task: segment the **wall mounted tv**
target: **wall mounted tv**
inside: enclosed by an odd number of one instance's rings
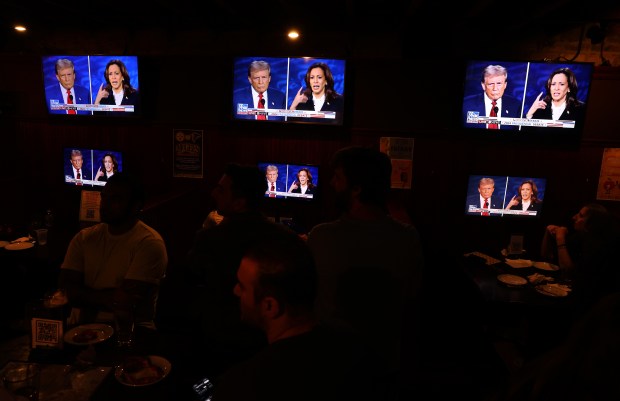
[[[346,60],[308,57],[283,57],[279,58],[259,56],[235,58],[232,91],[232,117],[236,120],[268,121],[342,125],[345,111],[345,74]]]
[[[465,204],[465,215],[492,217],[508,216],[522,218],[540,217],[543,209],[547,180],[543,178],[512,176],[474,175],[469,175]]]
[[[63,147],[64,171],[64,180],[65,184],[80,188],[89,187],[103,187],[107,182],[108,178],[116,172],[123,171],[123,152],[116,150],[112,150],[92,149],[76,147]]]
[[[49,115],[104,116],[136,117],[140,115],[141,98],[139,88],[138,56],[92,55],[62,55],[46,55],[42,57],[42,67],[46,108]]]
[[[562,135],[566,137],[579,138],[583,129],[594,65],[590,63],[558,62],[526,62],[498,60],[471,60],[466,62],[464,84],[464,89],[460,119],[462,128],[475,129],[491,133],[506,135],[523,133],[540,137]]]
[[[309,201],[317,198],[319,187],[319,168],[317,165],[305,164],[288,164],[273,162],[259,162],[257,164],[260,170],[265,172],[265,198],[304,200]]]

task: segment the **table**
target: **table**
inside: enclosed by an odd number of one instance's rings
[[[198,374],[192,374],[192,365],[185,362],[174,352],[174,347],[160,333],[146,329],[139,329],[136,333],[136,346],[130,349],[120,349],[115,346],[115,336],[98,344],[78,346],[65,343],[63,349],[30,349],[30,334],[25,334],[0,343],[0,369],[12,361],[25,361],[39,364],[41,368],[41,385],[39,401],[131,401],[144,399],[151,401],[167,400],[191,401],[195,400],[191,385],[197,381]],[[114,370],[125,358],[133,355],[158,355],[168,359],[172,366],[169,375],[153,385],[140,387],[132,387],[122,384],[115,379]],[[92,361],[90,365],[77,363],[80,358]]]
[[[561,283],[561,278],[558,272],[541,271],[533,267],[527,268],[514,268],[505,263],[501,255],[492,255],[502,262],[487,266],[483,260],[474,256],[464,256],[461,265],[465,275],[477,290],[483,309],[483,318],[491,335],[503,340],[514,342],[524,355],[524,359],[530,359],[548,350],[561,342],[565,337],[573,323],[574,302],[570,294],[566,297],[552,297],[541,294],[535,289],[535,285],[530,283],[516,287],[507,286],[497,279],[498,274],[511,274],[526,278],[533,273],[538,273],[553,277]]]

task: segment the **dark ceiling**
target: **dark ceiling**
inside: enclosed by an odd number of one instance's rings
[[[478,0],[447,2],[436,0],[330,0],[322,2],[312,2],[293,0],[172,0],[128,1],[113,3],[84,0],[69,1],[45,0],[0,0],[0,22],[5,33],[17,22],[29,25],[31,35],[41,38],[50,32],[69,32],[74,30],[96,32],[156,29],[168,32],[194,31],[217,32],[243,31],[256,32],[256,38],[251,33],[247,40],[255,40],[260,32],[279,32],[291,27],[297,27],[305,33],[318,32],[345,32],[350,35],[358,33],[395,33],[414,43],[435,43],[439,46],[446,44],[445,38],[451,38],[455,46],[480,46],[488,37],[493,44],[499,46],[516,39],[552,34],[605,20],[620,22],[620,10],[617,2],[596,0],[534,0],[506,1]]]

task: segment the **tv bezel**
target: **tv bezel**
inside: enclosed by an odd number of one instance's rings
[[[106,181],[100,181],[94,180],[97,170],[95,167],[93,162],[98,163],[103,156],[108,153],[112,153],[116,158],[118,165],[118,171],[124,171],[125,157],[125,152],[117,149],[97,149],[88,147],[72,146],[63,146],[62,151],[64,159],[63,172],[65,186],[77,187],[79,189],[100,190],[106,185]],[[90,180],[83,180],[81,185],[78,185],[75,179],[67,176],[66,169],[70,163],[71,150],[77,149],[81,151],[83,156],[84,164],[90,168],[91,178]],[[89,157],[85,156],[85,152],[89,152]]]
[[[511,175],[495,175],[469,174],[467,180],[465,195],[465,208],[464,213],[467,217],[482,218],[509,218],[522,220],[539,219],[545,212],[545,195],[548,185],[548,179],[544,177],[521,176]],[[530,180],[534,182],[538,190],[538,198],[541,202],[540,210],[534,215],[525,211],[508,211],[504,209],[506,204],[509,202],[513,195],[518,194],[518,188],[524,180]],[[490,209],[489,215],[483,216],[481,210],[477,210],[470,212],[469,198],[475,196],[479,195],[478,189],[479,181],[484,177],[492,178],[495,182],[495,189],[493,195],[500,197],[502,200],[502,209]],[[498,180],[505,179],[505,184],[502,189],[498,185]],[[493,210],[501,210],[501,212],[493,212]]]
[[[140,56],[136,55],[74,54],[46,54],[41,56],[41,69],[43,77],[43,97],[46,115],[52,118],[64,118],[85,120],[98,119],[113,120],[117,119],[128,120],[140,119],[143,115],[142,104],[142,94],[140,90]],[[76,74],[76,83],[88,89],[91,97],[91,103],[81,107],[89,113],[81,114],[54,113],[48,102],[47,87],[59,84],[55,76],[55,61],[62,58],[70,59],[74,62]],[[118,110],[119,106],[95,106],[94,102],[100,85],[105,82],[104,73],[107,62],[114,59],[120,59],[127,67],[132,85],[138,92],[139,104],[130,111],[121,112],[106,110],[113,108]],[[123,109],[130,109],[128,106]]]
[[[346,58],[334,57],[312,57],[290,56],[283,57],[273,56],[234,56],[232,62],[232,73],[230,93],[230,102],[231,108],[229,114],[231,121],[245,123],[249,121],[271,124],[300,124],[339,127],[344,126],[349,113],[346,93],[347,89],[348,63]],[[236,90],[248,87],[247,74],[248,65],[255,60],[264,60],[270,63],[272,75],[272,80],[270,84],[270,89],[275,84],[277,89],[284,93],[286,109],[281,112],[283,120],[258,120],[254,118],[237,117],[237,107],[234,103],[234,94]],[[304,79],[307,69],[313,62],[325,62],[330,68],[334,77],[336,91],[343,97],[342,115],[334,119],[313,117],[286,117],[296,113],[288,109],[301,85],[305,86]],[[286,78],[274,83],[273,77],[283,70]],[[310,112],[298,111],[307,115],[311,113],[326,114],[319,112]],[[341,73],[342,79],[337,78]],[[290,77],[296,74],[295,78]]]
[[[262,160],[257,162],[257,166],[261,171],[266,172],[266,167],[269,165],[276,165],[278,168],[278,182],[281,181],[282,171],[283,166],[295,168],[293,172],[287,173],[284,185],[285,191],[277,192],[275,197],[269,197],[269,193],[266,191],[264,198],[276,202],[281,201],[308,202],[316,202],[320,195],[320,188],[319,184],[320,172],[320,167],[318,164],[304,163],[287,163],[279,161],[264,161]],[[292,174],[294,176],[300,168],[308,168],[313,176],[313,183],[315,186],[315,190],[311,197],[302,195],[292,194],[288,192],[293,181],[288,181]]]
[[[469,134],[478,135],[482,138],[520,139],[542,143],[548,141],[553,145],[570,144],[577,144],[581,138],[586,124],[589,99],[592,87],[594,68],[594,62],[517,60],[511,60],[503,58],[495,59],[465,59],[462,67],[463,75],[462,91],[458,109],[458,128]],[[579,124],[575,124],[574,128],[545,127],[519,126],[515,129],[491,129],[477,125],[467,123],[467,110],[465,110],[465,100],[468,96],[484,92],[480,86],[483,67],[500,64],[508,69],[508,86],[506,91],[521,101],[521,112],[519,117],[527,122],[525,115],[540,92],[545,90],[544,86],[551,72],[560,67],[569,67],[576,73],[579,90],[577,98],[585,103],[584,120]],[[554,120],[534,120],[527,123],[545,122]],[[503,116],[497,120],[504,120]]]

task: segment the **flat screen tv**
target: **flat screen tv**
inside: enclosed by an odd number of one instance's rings
[[[258,162],[258,168],[265,172],[265,197],[275,199],[290,199],[302,201],[312,201],[318,197],[319,189],[319,168],[317,165],[305,164],[289,164],[273,162]]]
[[[139,87],[138,56],[97,55],[74,55],[56,54],[42,56],[42,67],[46,110],[49,115],[136,117],[140,115],[141,101]]]
[[[75,147],[63,147],[64,169],[64,183],[73,186],[80,188],[88,187],[86,188],[103,187],[107,183],[107,179],[116,172],[123,171],[123,152],[117,150],[101,149],[94,149]]]
[[[234,120],[242,120],[342,125],[345,112],[345,76],[346,62],[342,59],[315,58],[309,57],[281,57],[248,56],[235,58],[233,68],[232,103],[232,116]]]
[[[512,176],[474,175],[469,175],[465,205],[465,215],[491,217],[499,217],[506,216],[522,218],[533,218],[540,217],[543,209],[547,180],[543,178]]]
[[[464,89],[460,116],[461,126],[466,129],[483,131],[488,134],[515,135],[522,135],[539,137],[563,135],[567,138],[579,138],[583,130],[594,65],[592,63],[511,61],[491,59],[489,60],[470,60],[465,63]]]

